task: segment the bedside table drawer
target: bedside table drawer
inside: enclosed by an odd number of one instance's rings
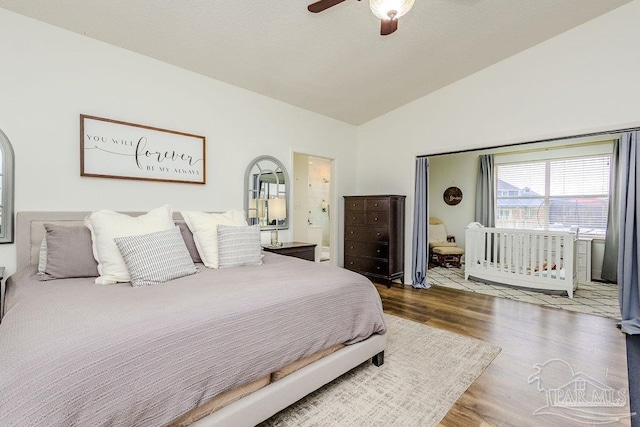
[[[294,242],[290,243],[284,243],[283,246],[276,247],[266,246],[262,246],[264,251],[275,253],[281,255],[299,258],[310,261],[315,261],[315,250],[316,244],[305,243],[299,242]]]

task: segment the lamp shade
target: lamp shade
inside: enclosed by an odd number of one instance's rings
[[[269,220],[278,220],[286,218],[286,198],[275,198],[268,200],[268,212]]]
[[[396,19],[406,14],[411,9],[414,4],[415,0],[370,0],[370,9],[374,15],[383,20]]]

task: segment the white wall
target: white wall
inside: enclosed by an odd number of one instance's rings
[[[358,132],[358,193],[394,193],[407,195],[406,272],[411,270],[411,246],[414,166],[415,156],[544,139],[640,125],[640,104],[636,101],[640,92],[640,57],[637,53],[640,45],[640,0],[636,0],[626,5],[407,105],[359,127]]]
[[[273,155],[283,162],[291,175],[294,150],[336,159],[336,195],[333,206],[341,206],[343,194],[355,192],[356,130],[353,126],[306,111],[212,79],[0,9],[0,126],[12,143],[16,155],[15,210],[147,210],[168,202],[176,211],[190,209],[220,211],[243,206],[243,183],[245,168],[252,159],[263,154]],[[79,117],[81,113],[207,136],[207,185],[180,184],[80,177]],[[15,245],[0,245],[0,262],[11,274],[15,269]],[[333,241],[340,242],[343,227],[337,225]],[[283,240],[290,239],[292,232],[283,231]],[[341,245],[338,259],[342,259]]]
[[[478,158],[479,152],[468,152],[450,155],[430,157],[429,174],[429,215],[441,219],[446,226],[448,234],[455,236],[458,246],[465,248],[465,227],[475,220],[475,195]],[[459,187],[463,194],[463,198],[459,204],[452,206],[445,204],[443,197],[444,190],[452,186]]]

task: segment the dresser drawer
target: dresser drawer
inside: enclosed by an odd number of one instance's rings
[[[365,225],[387,225],[389,218],[389,216],[387,212],[367,212],[365,216]]]
[[[350,199],[345,201],[345,210],[348,211],[364,211],[365,209],[365,199],[361,199],[357,198],[359,199]]]
[[[345,256],[345,268],[353,271],[383,275],[388,275],[388,262],[381,260],[371,259]]]
[[[350,256],[354,255],[359,256],[374,258],[388,258],[389,250],[389,245],[382,243],[374,243],[354,241],[347,241],[344,249],[345,255]]]
[[[373,211],[389,211],[389,199],[385,198],[370,198],[366,200],[366,210],[370,212]]]
[[[387,242],[389,237],[388,233],[388,229],[385,227],[365,227],[359,226],[347,225],[345,231],[345,240],[359,240],[368,241]]]
[[[360,225],[364,224],[365,219],[365,215],[364,212],[352,211],[349,211],[345,212],[345,223],[348,225]]]

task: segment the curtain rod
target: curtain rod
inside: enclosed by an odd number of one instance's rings
[[[634,127],[632,128],[627,128],[623,129],[599,132],[589,133],[563,137],[559,137],[532,141],[507,144],[496,146],[453,151],[416,156],[416,158],[422,158],[436,156],[455,154],[491,149],[495,149],[509,147],[513,147],[528,144],[559,141],[596,136],[614,135],[625,132],[640,131],[640,127]]]
[[[509,151],[494,153],[495,156],[499,156],[526,153],[541,152],[571,148],[584,147],[597,145],[601,145],[608,142],[610,142],[614,139],[602,139],[597,141],[585,142],[572,144],[568,144],[560,146],[543,147],[526,149],[520,150]]]

